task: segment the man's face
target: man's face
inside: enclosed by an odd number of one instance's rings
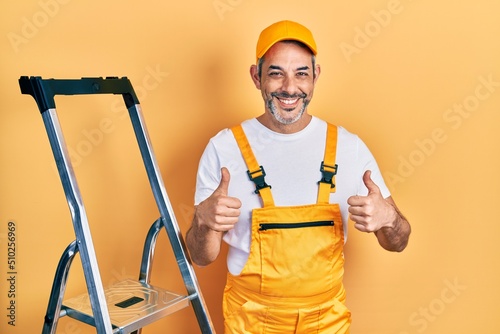
[[[312,97],[317,75],[319,75],[319,67],[313,69],[312,55],[309,50],[293,43],[287,43],[279,42],[269,49],[265,55],[260,77],[254,81],[258,89],[260,89],[266,106],[266,112],[268,112],[273,116],[275,120],[284,125],[292,124],[299,120],[305,111]]]

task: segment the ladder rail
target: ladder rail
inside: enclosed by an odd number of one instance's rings
[[[139,281],[145,283],[149,283],[150,281],[151,269],[154,257],[154,252],[157,239],[159,233],[163,227],[161,217],[152,224],[148,232],[144,246],[141,264],[139,277]]]
[[[213,325],[209,315],[205,310],[207,309],[206,305],[200,290],[192,264],[188,260],[187,249],[183,241],[178,223],[177,222],[158,166],[139,103],[128,107],[129,113],[141,153],[145,165],[149,180],[157,205],[161,215],[162,224],[166,231],[188,293],[192,297],[191,299],[202,333],[213,333]]]
[[[75,256],[79,250],[75,239],[65,250],[62,255],[58,264],[50,296],[43,327],[42,334],[55,334],[56,332],[57,324],[60,317],[61,310],[64,294],[65,291],[70,268]]]
[[[107,306],[102,282],[93,243],[88,220],[79,187],[78,186],[70,158],[57,115],[55,107],[42,112],[42,117],[45,125],[67,201],[70,211],[78,247],[83,268],[89,268],[92,270],[84,270],[84,274],[96,324],[99,333],[108,334],[113,334],[109,313]]]

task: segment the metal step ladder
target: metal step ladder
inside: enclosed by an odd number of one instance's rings
[[[73,79],[67,80],[22,76],[19,81],[22,94],[29,94],[35,99],[43,119],[70,210],[76,238],[64,251],[57,267],[43,327],[42,334],[56,333],[58,321],[61,317],[67,316],[88,324],[94,326],[99,334],[126,333],[140,333],[142,328],[168,315],[191,305],[198,321],[201,333],[215,333],[212,323],[192,266],[187,257],[187,251],[163,183],[158,165],[155,158],[138,99],[128,78],[124,77],[90,78]],[[146,236],[138,281],[126,280],[104,288],[101,279],[86,212],[57,115],[54,100],[54,95],[79,95],[81,94],[121,94],[128,110],[151,187],[161,216],[151,226]],[[158,234],[165,228],[188,295],[179,295],[149,284],[154,250]],[[63,302],[70,266],[77,252],[80,256],[87,287],[87,294]]]

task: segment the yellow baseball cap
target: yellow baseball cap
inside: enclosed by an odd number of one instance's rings
[[[311,31],[301,24],[287,20],[277,22],[264,29],[261,33],[257,42],[256,55],[257,60],[263,56],[275,43],[285,40],[295,40],[304,43],[312,52],[315,56],[317,53],[317,47]]]

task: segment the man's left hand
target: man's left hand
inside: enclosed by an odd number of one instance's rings
[[[350,218],[354,223],[355,228],[363,232],[375,232],[386,226],[391,227],[395,220],[397,214],[395,208],[383,198],[379,188],[373,181],[371,178],[371,171],[367,170],[363,176],[363,181],[368,190],[367,196],[362,196],[358,195],[349,197],[347,201],[349,205],[348,210],[350,214]]]

